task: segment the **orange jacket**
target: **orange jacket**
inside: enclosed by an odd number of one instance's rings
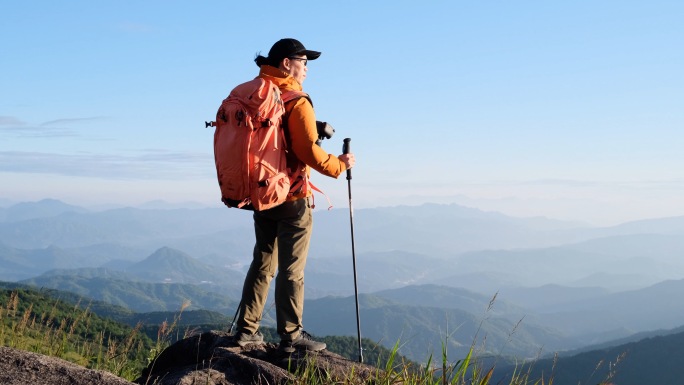
[[[307,98],[302,97],[290,102],[285,106],[288,112],[287,129],[289,136],[289,145],[296,158],[288,157],[288,167],[304,167],[308,176],[311,168],[326,176],[336,178],[346,170],[346,165],[334,155],[328,153],[315,143],[318,138],[316,119],[313,107]],[[280,69],[267,65],[262,65],[260,70],[259,77],[269,80],[278,86],[281,91],[291,90],[302,91],[302,85],[290,75]],[[307,194],[311,196],[311,191]]]

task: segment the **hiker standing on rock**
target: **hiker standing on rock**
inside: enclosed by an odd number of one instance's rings
[[[326,344],[314,340],[303,330],[304,272],[312,230],[311,189],[306,187],[301,193],[295,193],[282,204],[253,214],[256,240],[252,262],[245,278],[237,326],[236,343],[241,346],[263,343],[263,337],[258,330],[268,293],[270,282],[275,275],[275,296],[277,327],[281,340],[279,348],[288,354],[297,350],[319,351],[326,348]],[[350,153],[337,156],[328,153],[315,143],[318,138],[316,119],[311,101],[308,97],[300,97],[286,103],[283,121],[286,125],[287,141],[289,147],[287,163],[292,170],[300,169],[308,176],[311,168],[324,175],[335,178],[355,165],[354,155]],[[302,85],[307,75],[307,63],[320,57],[321,52],[307,50],[300,41],[287,37],[275,43],[266,57],[260,55],[254,60],[260,68],[259,77],[271,81],[282,91],[302,91]]]

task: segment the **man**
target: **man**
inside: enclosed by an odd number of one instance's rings
[[[312,228],[311,191],[307,187],[282,204],[271,209],[253,212],[256,241],[252,262],[245,279],[235,341],[241,346],[263,343],[263,337],[258,330],[271,279],[277,274],[275,285],[275,294],[277,329],[281,339],[280,348],[283,352],[291,353],[297,350],[319,351],[325,349],[325,343],[315,341],[303,329],[302,321],[304,297],[304,272]],[[301,97],[285,104],[286,114],[284,118],[289,147],[287,163],[290,169],[302,169],[308,175],[311,168],[324,175],[336,178],[355,164],[354,154],[344,154],[337,156],[329,154],[316,144],[318,136],[313,106],[307,97]],[[274,43],[266,58],[260,55],[254,60],[260,68],[259,77],[270,80],[283,91],[291,90],[300,91],[307,74],[308,61],[317,59],[322,53],[315,51],[307,50],[302,43],[294,39],[286,38]]]

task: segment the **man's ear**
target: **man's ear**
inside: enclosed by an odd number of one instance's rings
[[[291,69],[291,60],[287,57],[283,59],[280,64],[281,69],[288,71]]]

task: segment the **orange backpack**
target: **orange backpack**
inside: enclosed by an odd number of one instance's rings
[[[259,211],[271,208],[284,202],[292,190],[310,187],[306,175],[294,175],[286,166],[287,141],[282,122],[285,112],[284,103],[300,97],[309,97],[306,93],[299,91],[289,91],[282,93],[275,84],[262,78],[256,78],[234,88],[226,99],[224,99],[216,115],[216,122],[206,123],[216,127],[214,137],[214,152],[218,181],[223,201],[227,206]]]

